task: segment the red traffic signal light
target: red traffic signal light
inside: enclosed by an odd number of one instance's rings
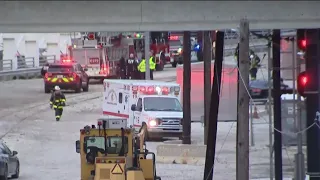
[[[301,39],[298,43],[299,49],[301,50],[305,50],[307,45],[307,40],[305,39]]]
[[[307,39],[305,35],[305,29],[298,29],[297,32],[297,37],[296,35],[297,39],[297,45],[299,49],[304,51],[305,49],[306,51],[307,43]]]
[[[307,87],[310,83],[310,79],[306,72],[304,72],[306,71],[302,72],[298,75],[297,80],[297,89],[298,93],[302,96],[305,97],[305,92],[307,88]]]

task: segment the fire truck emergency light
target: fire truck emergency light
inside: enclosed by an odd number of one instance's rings
[[[70,59],[62,59],[62,63],[71,63],[73,61]]]
[[[169,39],[172,40],[179,40],[179,37],[177,36],[170,36]]]

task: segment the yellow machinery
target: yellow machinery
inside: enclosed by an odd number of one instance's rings
[[[76,152],[80,153],[81,163],[81,180],[161,180],[161,178],[156,176],[155,155],[154,153],[148,151],[145,147],[145,143],[144,139],[147,126],[142,126],[138,135],[135,135],[134,130],[126,128],[126,120],[104,119],[100,121],[99,120],[97,128],[95,125],[87,126],[80,130],[80,140],[76,141]],[[152,159],[146,159],[147,155],[151,155]]]

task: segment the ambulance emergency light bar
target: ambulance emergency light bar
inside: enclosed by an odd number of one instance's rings
[[[143,86],[132,86],[132,90],[135,95],[136,93],[137,95],[138,91],[143,94],[150,94],[148,95],[157,94],[167,95],[171,92],[174,92],[175,95],[179,95],[180,89],[180,87],[178,86],[169,88],[164,86],[165,87],[155,86],[147,86],[149,87]]]

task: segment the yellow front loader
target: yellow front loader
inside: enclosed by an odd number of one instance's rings
[[[142,126],[138,135],[135,135],[134,130],[126,128],[126,120],[112,119],[103,119],[102,121],[98,121],[98,126],[93,125],[91,126],[86,126],[80,130],[80,140],[76,141],[76,152],[80,153],[81,163],[81,180],[161,180],[161,178],[156,175],[155,154],[147,151],[144,140],[146,131],[146,125]],[[151,155],[152,159],[147,159],[147,155]]]

